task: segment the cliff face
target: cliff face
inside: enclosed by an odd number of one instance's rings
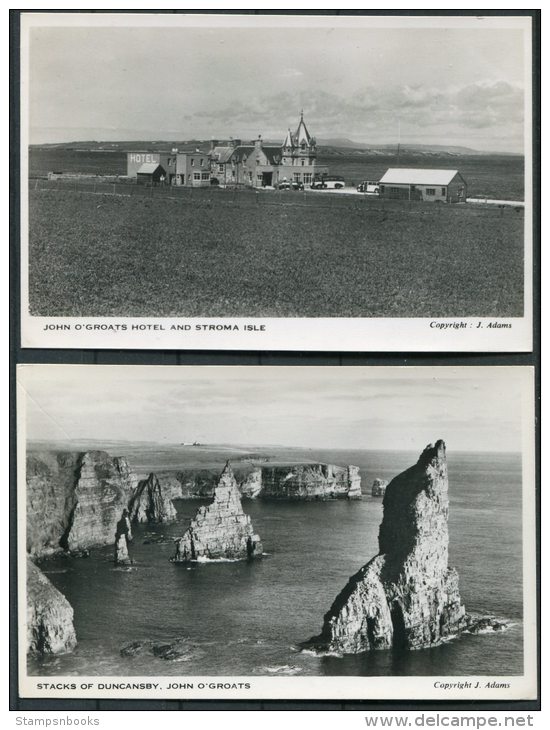
[[[261,493],[263,484],[262,477],[262,468],[256,468],[239,484],[239,489],[242,496],[244,497],[253,499],[258,497]]]
[[[262,553],[262,547],[259,536],[255,534],[250,519],[243,511],[238,486],[229,463],[227,463],[214,492],[214,500],[210,505],[201,507],[184,535],[176,544],[176,552],[173,562],[185,562],[204,559],[239,559],[259,557]]]
[[[79,471],[81,454],[69,452],[37,452],[28,455],[26,463],[27,497],[27,552],[31,555],[41,556],[60,549],[60,539],[66,533],[73,504],[73,494]]]
[[[177,518],[177,513],[169,495],[173,490],[166,490],[157,476],[152,472],[147,479],[140,481],[135,493],[130,500],[129,511],[130,521],[136,522],[160,523],[173,521]]]
[[[344,498],[361,499],[361,479],[358,468],[354,466],[344,467],[317,463],[304,465],[268,467],[263,466],[252,469],[248,466],[236,468],[233,472],[242,497],[253,499],[257,498],[278,499],[307,500]],[[214,494],[220,474],[212,469],[187,469],[182,471],[157,473],[164,494],[171,499],[211,498]]]
[[[79,477],[74,492],[74,503],[68,528],[62,540],[62,544],[72,551],[93,546],[110,543],[123,510],[127,507],[130,498],[137,486],[137,479],[130,469],[127,460],[123,457],[111,457],[106,452],[92,451],[84,454],[81,460]]]
[[[391,481],[384,497],[384,514],[379,533],[379,554],[352,577],[325,616],[322,633],[304,644],[313,648],[348,653],[356,653],[392,647],[410,649],[428,647],[466,627],[466,618],[458,590],[458,576],[455,570],[448,567],[448,480],[444,441],[439,441],[427,447],[416,464]]]
[[[343,467],[327,464],[307,464],[285,467],[262,467],[262,489],[260,494],[261,498],[299,500],[309,500],[342,498],[355,499],[361,499],[361,481],[358,467],[353,466]]]
[[[27,649],[29,653],[40,655],[65,653],[73,650],[77,642],[73,622],[73,609],[67,600],[53,585],[31,560],[27,558]]]
[[[186,499],[199,498],[212,498],[219,480],[219,470],[206,468],[200,469],[190,469],[181,470],[171,475],[176,478],[179,485],[179,492],[178,497]],[[242,469],[232,469],[238,485],[246,481],[248,474],[250,470]],[[173,499],[176,498],[176,494],[174,494]]]
[[[41,556],[64,548],[77,551],[93,546],[111,543],[118,520],[137,486],[137,478],[131,471],[125,458],[112,457],[102,451],[81,452],[40,452],[29,454],[27,461],[27,551],[34,556]]]

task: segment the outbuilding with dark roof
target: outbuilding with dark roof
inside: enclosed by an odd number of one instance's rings
[[[137,184],[150,184],[162,182],[166,179],[166,171],[160,163],[156,162],[146,162],[141,165],[137,171]]]

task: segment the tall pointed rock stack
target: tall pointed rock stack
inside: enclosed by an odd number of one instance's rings
[[[210,505],[201,507],[182,538],[177,541],[174,562],[184,562],[209,559],[238,559],[259,557],[262,553],[262,547],[259,536],[254,533],[250,518],[243,512],[239,490],[229,462],[227,462],[214,493],[214,500]]]
[[[369,650],[394,648],[415,649],[432,646],[465,627],[466,618],[459,594],[457,572],[448,566],[448,480],[445,444],[441,440],[424,450],[416,464],[393,479],[387,487],[383,502],[384,511],[379,533],[379,554],[352,576],[325,616],[321,634],[305,643],[303,647],[346,653],[361,653]]]

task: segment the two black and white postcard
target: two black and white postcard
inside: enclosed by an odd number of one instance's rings
[[[17,698],[82,700],[383,700],[497,702],[538,699],[536,369],[538,353],[538,24],[534,11],[356,13],[83,11],[22,11],[17,15],[20,166],[17,345],[15,349],[17,473],[11,488],[17,508]],[[467,365],[450,353],[485,353]]]

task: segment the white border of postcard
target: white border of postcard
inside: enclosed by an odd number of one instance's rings
[[[309,16],[292,15],[262,16],[221,15],[62,13],[22,13],[21,23],[21,345],[25,348],[144,349],[211,350],[348,351],[364,352],[373,351],[501,352],[506,351],[526,352],[532,350],[533,280],[532,101],[532,54],[531,17],[527,16]],[[29,315],[28,248],[28,36],[30,26],[197,26],[241,26],[262,27],[272,24],[288,27],[334,26],[397,27],[475,27],[481,23],[490,28],[522,28],[525,35],[525,119],[524,316],[510,318],[464,317],[442,318],[273,318],[105,317],[44,317]]]
[[[21,697],[129,699],[263,699],[383,700],[388,699],[461,700],[527,700],[537,698],[537,587],[535,429],[534,394],[534,368],[530,366],[461,366],[410,367],[404,366],[360,367],[370,378],[403,377],[431,380],[439,378],[451,382],[454,378],[475,380],[493,379],[497,373],[514,380],[521,389],[523,583],[523,674],[516,676],[503,675],[487,676],[334,676],[280,677],[258,676],[130,676],[28,676],[27,671],[26,640],[26,443],[25,370],[45,368],[49,371],[58,370],[60,379],[67,368],[81,368],[84,376],[87,369],[151,371],[151,377],[160,378],[163,372],[178,370],[184,383],[186,371],[200,370],[209,371],[260,370],[268,381],[272,370],[282,371],[280,366],[199,366],[43,365],[36,364],[17,366],[18,422],[18,566],[19,690]],[[342,366],[304,366],[300,370],[320,370],[341,380],[352,370],[357,373],[358,367]],[[125,685],[133,683],[140,685],[140,689],[102,689],[100,685]],[[187,689],[167,689],[166,685],[177,682],[189,685]],[[285,366],[285,370],[295,370],[297,366]]]

